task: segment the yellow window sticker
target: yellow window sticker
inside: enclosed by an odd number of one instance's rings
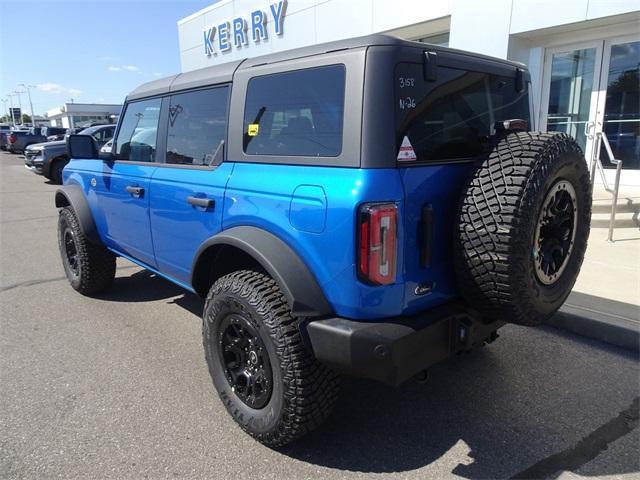
[[[249,124],[248,126],[248,130],[247,132],[249,136],[257,136],[259,132],[259,124]]]

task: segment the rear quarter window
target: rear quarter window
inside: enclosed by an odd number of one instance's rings
[[[345,85],[345,67],[340,64],[261,76],[252,78],[248,84],[244,118],[243,147],[245,153],[251,155],[296,156],[319,157],[335,157],[340,155],[342,149]]]
[[[396,139],[398,149],[408,139],[415,154],[415,162],[434,162],[469,159],[478,155],[495,131],[496,122],[512,119],[522,119],[530,122],[527,92],[516,92],[515,78],[445,67],[438,67],[437,82],[424,81],[423,64],[399,63],[395,69]]]

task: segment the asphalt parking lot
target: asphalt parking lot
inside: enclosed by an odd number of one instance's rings
[[[534,329],[506,326],[497,341],[482,350],[453,359],[434,368],[427,384],[410,382],[397,389],[345,377],[341,398],[333,416],[318,432],[279,451],[266,448],[239,431],[214,393],[201,350],[200,299],[122,260],[113,290],[97,298],[81,297],[68,286],[58,256],[56,234],[57,212],[53,205],[54,185],[24,169],[22,156],[0,153],[0,422],[0,477],[5,478],[102,478],[106,479],[169,478],[341,478],[378,476],[408,478],[574,478],[580,477],[640,478],[640,430],[638,426],[639,364],[636,354],[548,327]]]

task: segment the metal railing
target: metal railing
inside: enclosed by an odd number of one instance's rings
[[[595,125],[590,122],[585,125],[585,133],[588,138],[594,140],[594,145],[592,151],[590,165],[590,175],[592,188],[593,188],[597,169],[600,174],[605,190],[613,195],[612,205],[608,232],[607,241],[613,243],[613,233],[615,225],[615,218],[617,206],[622,165],[623,161],[615,158],[612,151],[611,147],[605,134],[601,131],[591,134],[589,129]],[[609,160],[612,164],[616,165],[615,179],[613,189],[609,185],[600,157],[601,148],[603,144]]]

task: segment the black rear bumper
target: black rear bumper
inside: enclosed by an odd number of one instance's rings
[[[375,379],[391,385],[398,385],[425,369],[459,352],[471,349],[496,338],[495,332],[504,322],[483,323],[478,315],[459,303],[445,305],[416,316],[367,321],[360,321],[337,318],[310,321],[306,328],[314,355],[322,363],[337,371],[361,377]]]

